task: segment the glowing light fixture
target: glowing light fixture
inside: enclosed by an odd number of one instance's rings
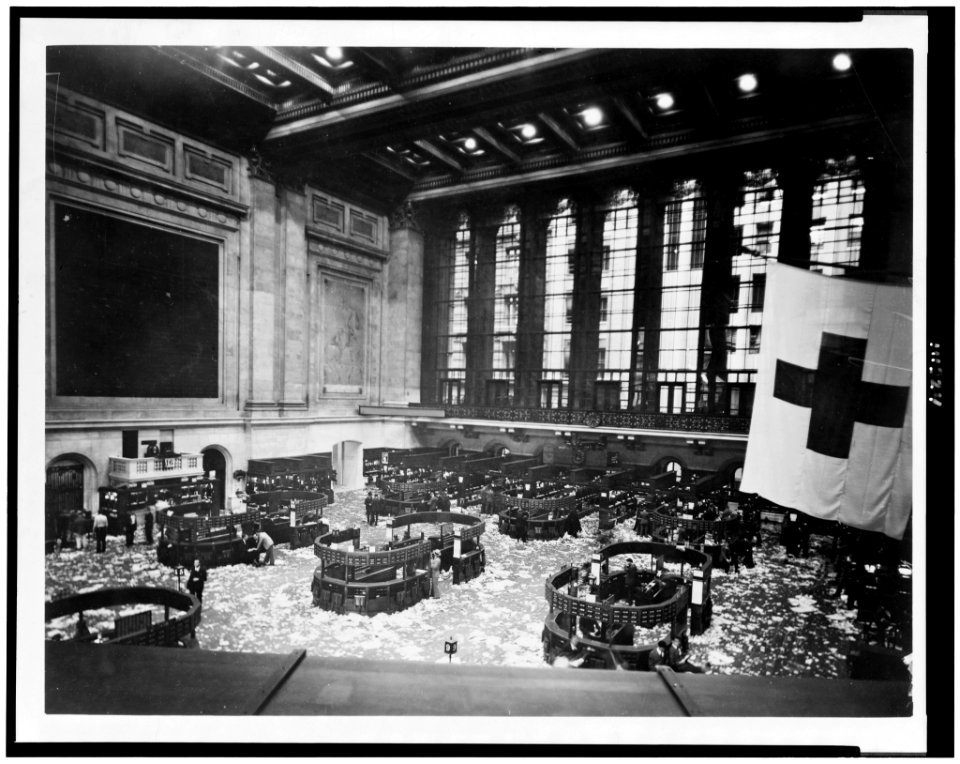
[[[582,117],[584,122],[587,126],[592,127],[599,125],[603,120],[603,113],[598,107],[589,107],[582,112]]]
[[[524,124],[521,129],[521,134],[523,138],[527,139],[531,139],[537,135],[537,130],[535,126],[531,124]]]
[[[668,110],[673,107],[675,102],[673,96],[668,93],[662,93],[656,96],[655,102],[658,108],[664,111]]]
[[[755,75],[751,73],[742,74],[738,79],[738,86],[741,92],[748,93],[754,91],[756,88],[758,83]]]
[[[834,56],[832,63],[835,70],[842,72],[848,71],[852,65],[852,61],[849,55],[845,53],[839,53]]]
[[[467,150],[472,151],[477,148],[477,142],[473,137],[469,137],[464,141],[464,145]]]
[[[325,48],[325,53],[328,58],[332,61],[340,61],[343,57],[343,51],[341,47],[333,46]]]

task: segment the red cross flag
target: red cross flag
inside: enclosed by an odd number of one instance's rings
[[[768,272],[755,402],[740,490],[805,513],[902,539],[912,508],[911,434],[912,288],[829,277],[781,264],[773,264]]]

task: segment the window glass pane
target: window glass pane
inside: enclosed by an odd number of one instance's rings
[[[568,199],[563,199],[547,222],[544,271],[544,324],[542,366],[544,379],[558,380],[557,387],[550,386],[550,395],[541,399],[541,405],[552,407],[563,407],[567,402],[569,351],[572,326],[573,277],[576,236],[576,221],[575,212]],[[552,401],[546,405],[545,400]]]
[[[822,272],[826,275],[842,275],[859,264],[860,248],[863,220],[863,208],[865,191],[855,157],[851,156],[843,160],[827,160],[814,188],[812,209],[811,242],[811,269]]]

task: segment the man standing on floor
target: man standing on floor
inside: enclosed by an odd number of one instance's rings
[[[106,552],[106,540],[108,525],[108,518],[104,512],[99,512],[94,516],[93,523],[97,554]]]
[[[134,542],[134,537],[137,525],[137,519],[135,513],[131,511],[127,513],[125,530],[126,542],[126,546],[129,548],[133,546]]]

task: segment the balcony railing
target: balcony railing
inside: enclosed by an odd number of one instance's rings
[[[470,419],[485,419],[521,423],[544,423],[559,426],[612,427],[653,430],[745,434],[749,433],[750,417],[689,414],[670,414],[615,411],[592,411],[557,409],[501,407],[455,406],[446,405],[444,409],[447,417]]]
[[[197,476],[203,474],[203,458],[201,454],[182,453],[171,457],[153,457],[131,458],[113,457],[109,458],[108,477],[116,481],[131,482],[141,482],[162,479]]]

